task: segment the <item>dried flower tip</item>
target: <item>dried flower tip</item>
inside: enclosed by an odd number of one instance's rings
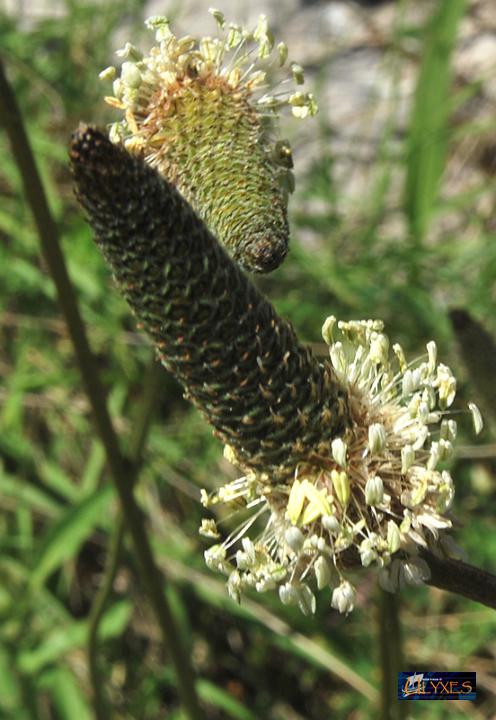
[[[374,423],[369,426],[368,436],[369,438],[369,448],[371,453],[377,453],[383,450],[386,444],[386,433],[384,425],[381,423]]]
[[[332,441],[331,447],[332,455],[337,464],[342,467],[346,469],[347,463],[347,445],[341,438],[337,438]]]
[[[302,532],[296,527],[292,526],[287,529],[285,533],[285,538],[286,542],[293,552],[299,553],[303,546],[305,538]]]
[[[303,583],[297,588],[298,592],[298,604],[299,608],[303,614],[307,616],[315,614],[316,608],[316,600],[315,596],[308,585],[305,583]]]
[[[331,470],[331,481],[337,498],[342,507],[346,507],[350,497],[350,485],[347,473],[344,471]]]
[[[475,403],[471,402],[468,406],[472,416],[473,423],[474,429],[476,434],[478,434],[482,431],[483,427],[483,419],[480,411],[478,407]]]
[[[332,599],[331,603],[332,607],[338,610],[342,614],[347,614],[353,610],[356,602],[356,592],[354,587],[348,581],[344,581],[336,588],[335,588],[332,594]]]
[[[437,368],[437,377],[435,385],[438,389],[440,404],[441,409],[445,409],[451,405],[455,397],[456,391],[456,381],[451,371],[447,366],[440,364]]]
[[[387,528],[387,544],[388,550],[391,555],[397,552],[400,548],[401,542],[401,538],[400,531],[397,525],[393,520],[389,520]]]
[[[123,59],[129,59],[138,62],[143,59],[143,53],[137,48],[132,44],[126,41],[124,48],[117,50],[116,53],[117,56]]]
[[[383,501],[384,491],[384,487],[382,479],[377,475],[369,478],[368,479],[365,486],[365,498],[367,505],[373,506],[377,506],[381,505]]]
[[[112,81],[115,79],[116,75],[116,68],[113,66],[109,66],[100,72],[98,76],[101,80],[106,81]]]
[[[314,571],[317,582],[318,589],[321,590],[330,584],[332,576],[331,566],[327,558],[323,555],[319,555],[315,563],[314,567]]]
[[[329,345],[331,345],[333,341],[332,331],[336,323],[336,317],[332,315],[326,319],[322,328],[322,336],[325,342]]]
[[[291,63],[291,71],[296,84],[300,85],[304,84],[304,71],[300,64],[295,63]]]
[[[217,528],[216,522],[212,519],[203,519],[200,528],[199,533],[205,537],[213,539],[220,539],[220,534]]]
[[[223,29],[225,25],[225,20],[224,13],[221,11],[215,8],[209,8],[208,12],[214,17],[220,29]]]
[[[279,61],[279,65],[282,67],[285,63],[287,59],[288,55],[288,49],[287,45],[283,42],[279,42],[277,46]]]

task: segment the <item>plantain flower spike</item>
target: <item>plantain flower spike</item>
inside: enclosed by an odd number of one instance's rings
[[[448,366],[438,362],[435,342],[428,343],[424,357],[409,364],[400,345],[391,346],[379,320],[339,322],[331,315],[323,325],[323,336],[329,347],[329,359],[320,363],[233,261],[176,188],[141,159],[112,143],[103,132],[83,125],[72,140],[71,157],[77,194],[124,297],[158,349],[160,359],[182,384],[188,397],[201,411],[226,447],[225,455],[239,470],[239,478],[210,493],[203,491],[202,502],[212,515],[202,523],[201,532],[216,542],[205,553],[208,566],[227,575],[230,595],[239,601],[243,589],[277,590],[282,603],[296,605],[306,614],[316,611],[315,587],[328,593],[328,604],[343,614],[353,610],[357,595],[350,572],[358,566],[376,568],[383,587],[393,592],[404,585],[418,585],[430,577],[424,549],[443,557],[456,551],[448,534],[455,486],[446,466],[453,452],[457,426],[449,411],[456,394],[456,381]],[[480,413],[471,405],[476,430],[481,428]]]
[[[243,507],[243,521],[223,542],[213,545],[206,553],[207,565],[228,574],[228,592],[238,600],[244,587],[263,591],[277,587],[282,603],[298,605],[305,614],[315,611],[316,601],[312,587],[331,589],[331,607],[348,614],[355,606],[356,591],[349,578],[349,569],[357,564],[378,569],[380,585],[391,593],[406,585],[418,585],[431,577],[428,565],[421,552],[425,550],[440,556],[456,555],[458,551],[447,531],[452,525],[451,509],[455,488],[445,463],[451,458],[457,429],[449,409],[455,397],[456,381],[448,366],[437,362],[436,343],[428,343],[424,359],[408,364],[401,346],[394,344],[392,351],[381,320],[339,322],[331,315],[323,325],[323,336],[329,347],[333,378],[346,394],[348,419],[343,433],[336,434],[323,452],[322,447],[311,457],[297,464],[293,477],[283,483],[243,466],[243,476],[214,492],[202,494],[205,507],[229,505],[232,511]],[[476,432],[481,429],[479,410],[471,403]],[[237,463],[236,454],[229,450],[226,457]]]
[[[276,268],[287,254],[289,237],[287,214],[288,195],[294,188],[290,143],[278,137],[278,113],[285,105],[299,118],[315,115],[317,107],[312,95],[299,89],[304,80],[302,67],[289,61],[285,43],[276,45],[265,16],[261,16],[256,27],[250,30],[226,21],[221,11],[210,9],[217,28],[217,36],[197,40],[191,36],[175,37],[166,17],[151,17],[145,23],[155,34],[157,43],[146,56],[129,43],[117,53],[124,60],[118,78],[114,66],[99,74],[105,80],[113,80],[113,94],[105,100],[124,113],[124,118],[110,127],[110,139],[123,144],[128,151],[142,156],[178,189],[238,263],[251,272],[267,272]],[[274,72],[284,76],[277,92],[269,91],[269,80]]]

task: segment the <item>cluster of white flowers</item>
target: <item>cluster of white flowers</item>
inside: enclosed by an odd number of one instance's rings
[[[116,53],[123,61],[119,78],[115,66],[110,66],[100,73],[101,79],[113,81],[113,95],[106,98],[107,103],[125,112],[125,120],[111,125],[110,137],[114,141],[122,141],[132,150],[139,149],[141,123],[146,121],[150,111],[150,105],[159,88],[162,97],[169,96],[171,113],[176,95],[187,88],[194,92],[196,86],[202,83],[212,89],[226,90],[250,101],[259,115],[267,115],[273,119],[281,108],[289,105],[294,116],[303,118],[317,114],[317,106],[312,94],[301,90],[305,76],[301,66],[288,60],[288,48],[283,41],[276,45],[265,15],[261,15],[255,28],[247,30],[235,23],[227,23],[222,12],[210,8],[218,29],[218,37],[205,37],[199,40],[191,36],[177,37],[173,34],[167,17],[155,16],[146,20],[146,26],[155,33],[157,43],[146,56],[130,42]],[[268,75],[276,68],[286,69],[285,75],[278,83],[278,92],[266,92],[270,88]],[[160,109],[164,112],[164,102]],[[288,151],[282,146],[283,153]]]
[[[454,554],[454,542],[444,531],[451,527],[450,510],[454,495],[453,479],[443,465],[452,456],[457,427],[448,410],[455,398],[456,382],[450,368],[438,362],[435,342],[428,343],[426,357],[408,365],[400,345],[390,346],[381,321],[337,322],[333,316],[324,323],[323,336],[330,347],[330,357],[338,381],[348,389],[352,426],[344,436],[333,439],[327,456],[306,465],[298,466],[291,484],[271,483],[270,477],[250,473],[210,495],[204,493],[203,502],[208,507],[221,503],[244,508],[248,517],[230,537],[206,551],[206,564],[229,575],[228,590],[238,600],[242,588],[251,586],[260,592],[277,587],[283,604],[296,604],[307,614],[315,611],[315,598],[311,585],[312,575],[318,588],[331,587],[331,605],[343,614],[353,610],[357,594],[347,575],[352,566],[377,567],[381,586],[392,592],[406,584],[417,585],[429,578],[429,569],[420,551],[425,548],[439,555]],[[221,538],[215,522],[207,519],[200,531],[210,537]],[[470,403],[477,433],[483,425],[478,409]],[[253,541],[247,535],[251,527],[257,533]]]

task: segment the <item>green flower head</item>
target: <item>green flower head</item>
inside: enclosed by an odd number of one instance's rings
[[[124,113],[124,118],[111,126],[110,137],[114,142],[123,143],[128,151],[142,156],[179,190],[239,264],[251,271],[266,272],[276,268],[286,255],[288,246],[287,199],[294,186],[290,142],[279,138],[278,113],[285,105],[299,118],[315,115],[317,108],[312,95],[300,90],[304,80],[302,67],[288,61],[288,51],[284,42],[276,45],[265,16],[261,16],[256,27],[250,30],[226,21],[221,11],[210,9],[217,26],[217,36],[200,38],[174,36],[166,17],[150,17],[145,24],[155,33],[157,43],[146,56],[129,43],[117,53],[123,60],[119,78],[113,66],[101,72],[102,79],[113,79],[113,94],[105,100]],[[269,78],[276,72],[283,75],[278,92],[269,92]]]

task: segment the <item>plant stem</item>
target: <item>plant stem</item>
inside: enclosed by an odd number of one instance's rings
[[[379,637],[380,659],[382,677],[381,688],[381,720],[401,720],[404,716],[404,705],[396,700],[397,682],[397,673],[402,670],[403,661],[399,598],[398,594],[392,594],[379,589],[378,605],[379,613],[378,623],[379,627]]]
[[[110,596],[120,559],[123,542],[125,525],[122,511],[119,510],[107,554],[107,558],[103,580],[91,606],[88,628],[87,653],[88,669],[93,697],[93,706],[96,720],[107,720],[108,714],[101,674],[98,667],[98,654],[97,637],[100,624],[108,600]]]
[[[87,650],[88,666],[93,695],[93,701],[96,720],[107,720],[108,716],[102,682],[103,677],[98,668],[98,632],[113,585],[119,565],[123,544],[125,525],[122,510],[117,515],[109,546],[106,564],[101,586],[95,596],[89,615]],[[160,398],[161,381],[164,371],[158,362],[153,357],[145,376],[144,390],[143,395],[129,442],[129,450],[128,454],[136,474],[142,461],[142,455],[151,421],[158,402]]]
[[[55,284],[61,309],[66,322],[84,384],[92,409],[97,432],[105,449],[108,465],[120,499],[125,519],[133,541],[145,590],[157,617],[164,645],[168,650],[177,675],[179,697],[190,720],[198,720],[202,717],[197,698],[191,666],[175,625],[173,616],[164,591],[164,578],[155,562],[146,531],[143,517],[133,495],[132,471],[120,451],[118,440],[108,412],[104,391],[100,381],[95,360],[88,343],[86,332],[79,310],[75,294],[60,246],[58,229],[50,211],[17,101],[0,60],[0,122],[5,128],[21,175],[25,193],[35,221],[43,254]]]
[[[431,578],[425,582],[430,585],[457,594],[492,608],[496,609],[496,576],[484,570],[477,568],[459,560],[447,559],[441,559],[430,553],[424,552],[423,556],[428,563],[431,573]]]

